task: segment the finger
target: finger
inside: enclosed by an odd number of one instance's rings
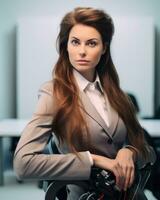
[[[119,181],[120,175],[116,167],[114,167],[112,172],[114,173],[116,181],[116,185],[118,186],[119,185]]]
[[[128,168],[127,166],[126,170],[125,179],[124,187],[124,191],[126,191],[128,187],[129,182],[131,174],[131,172]]]
[[[114,174],[116,178],[116,185],[117,185],[119,189],[121,189],[120,186],[119,182],[120,184],[120,175],[118,171],[116,170],[114,170]]]
[[[133,185],[135,175],[135,171],[134,166],[132,171],[131,169],[131,173],[129,183],[129,187],[131,187],[132,183]]]
[[[122,165],[121,168],[121,181],[120,185],[121,183],[121,188],[124,189],[125,182],[126,176],[126,171],[124,167]]]
[[[124,186],[124,190],[126,191],[128,187],[130,187],[133,182],[134,176],[134,167],[132,166],[128,167],[127,166],[126,173],[126,178]]]
[[[116,175],[116,185],[120,188],[118,189],[122,189],[122,185],[123,187],[122,182],[123,182],[122,179],[124,180],[123,172],[120,166],[117,166],[115,171]]]

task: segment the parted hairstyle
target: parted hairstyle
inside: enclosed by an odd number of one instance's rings
[[[107,13],[102,10],[92,8],[88,7],[76,7],[73,11],[66,14],[62,20],[60,26],[60,31],[57,40],[58,47],[59,53],[59,57],[53,71],[53,90],[54,96],[57,101],[57,112],[53,120],[53,130],[61,143],[66,142],[69,147],[71,151],[77,153],[79,150],[76,145],[76,141],[83,142],[83,135],[87,133],[89,140],[89,131],[84,117],[81,110],[81,104],[79,96],[79,90],[76,84],[73,74],[73,67],[70,62],[67,50],[67,45],[69,34],[71,30],[74,25],[81,24],[89,26],[95,28],[100,34],[102,39],[103,45],[107,46],[105,53],[101,57],[100,61],[96,67],[96,70],[99,75],[101,83],[108,97],[109,101],[111,105],[118,113],[124,122],[127,129],[127,136],[130,144],[137,148],[142,155],[147,155],[145,147],[145,141],[142,127],[140,125],[136,117],[135,111],[133,106],[131,102],[127,96],[120,87],[119,78],[111,57],[110,50],[110,46],[112,38],[114,31],[114,25],[111,17]],[[87,143],[86,148],[87,150]]]

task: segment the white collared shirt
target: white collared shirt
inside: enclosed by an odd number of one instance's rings
[[[104,93],[99,77],[97,73],[96,78],[94,82],[90,82],[82,76],[79,72],[74,69],[73,71],[74,75],[75,78],[77,83],[80,90],[85,92],[85,93],[89,98],[91,102],[104,121],[107,125],[108,126],[110,125],[109,122],[108,114],[107,109],[107,103],[105,99]]]

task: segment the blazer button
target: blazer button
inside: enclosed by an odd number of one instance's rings
[[[107,144],[112,144],[113,142],[113,141],[110,137],[107,142],[109,143]]]

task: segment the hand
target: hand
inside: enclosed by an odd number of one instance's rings
[[[128,187],[129,187],[133,184],[135,172],[134,161],[134,155],[133,151],[127,148],[122,148],[124,149],[120,149],[117,154],[116,159],[115,159],[118,163],[123,172],[122,174],[124,175],[124,182],[123,189],[126,191]]]
[[[116,181],[116,185],[119,189],[120,190],[124,189],[124,187],[125,175],[120,165],[119,166],[119,162],[115,159],[109,159],[109,162],[107,163],[104,162],[104,164],[106,164],[105,168],[104,169],[108,168],[106,169],[110,171],[115,175]]]
[[[120,190],[123,189],[124,181],[125,174],[124,176],[123,171],[119,164],[118,160],[114,159],[110,159],[103,156],[102,156],[91,154],[91,155],[93,159],[94,165],[101,168],[105,170],[109,170],[109,171],[113,172],[114,176],[115,174],[116,180],[116,184]]]

